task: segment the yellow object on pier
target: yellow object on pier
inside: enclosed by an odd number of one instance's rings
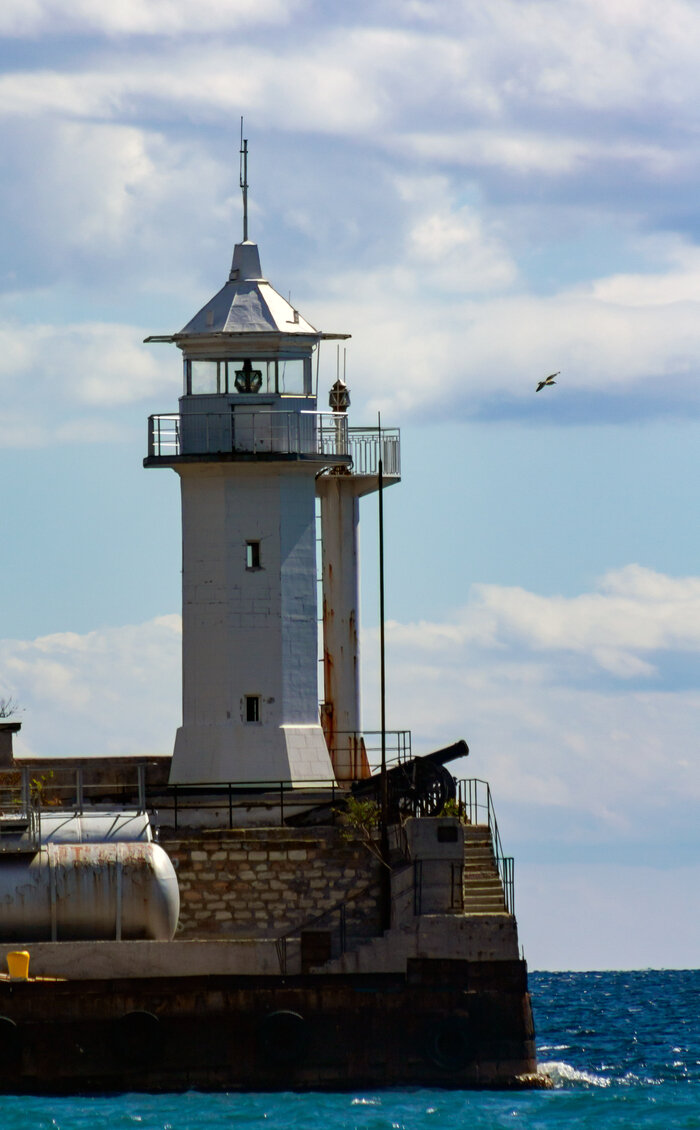
[[[30,955],[28,951],[13,951],[6,954],[8,971],[11,978],[23,980],[28,980],[29,976],[29,967]]]

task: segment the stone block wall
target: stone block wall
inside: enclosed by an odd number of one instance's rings
[[[349,896],[345,910],[347,937],[360,940],[380,934],[380,863],[359,840],[346,841],[335,827],[313,829],[261,828],[210,831],[185,834],[162,831],[160,843],[173,862],[179,880],[181,907],[177,938],[272,938],[303,929],[332,931],[336,942],[339,936],[339,911],[332,909]],[[311,921],[320,915],[325,916],[319,921]]]

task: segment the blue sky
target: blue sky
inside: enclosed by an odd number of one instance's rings
[[[412,729],[418,752],[464,736],[472,752],[462,772],[492,781],[505,846],[516,854],[519,928],[533,968],[697,966],[699,926],[700,525],[697,520],[700,332],[699,92],[700,4],[670,0],[663,13],[649,0],[376,1],[347,8],[310,0],[112,1],[6,0],[0,14],[0,125],[4,168],[0,186],[0,392],[3,396],[0,693],[21,703],[24,753],[168,752],[179,720],[179,507],[175,475],[142,469],[148,413],[173,410],[181,385],[176,350],[141,344],[144,336],[178,330],[223,283],[241,227],[237,151],[240,114],[250,139],[251,225],[268,278],[319,329],[352,333],[347,361],[354,425],[382,421],[402,428],[404,482],[386,495],[389,724]],[[376,726],[376,508],[363,502],[365,725]],[[329,347],[322,361],[322,389],[334,380],[335,354]],[[558,386],[535,395],[536,380],[558,368]]]

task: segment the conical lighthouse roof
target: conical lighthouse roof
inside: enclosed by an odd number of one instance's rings
[[[235,245],[231,270],[227,284],[186,324],[176,338],[216,334],[278,333],[288,335],[322,336],[263,277],[257,243],[246,241]]]

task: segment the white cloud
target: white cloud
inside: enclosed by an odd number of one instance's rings
[[[176,360],[143,345],[144,330],[132,326],[96,323],[59,326],[0,324],[0,387],[5,405],[4,443],[11,446],[34,446],[58,442],[103,442],[120,438],[119,424],[109,414],[110,410],[138,402],[151,401],[158,395],[174,401],[179,392],[179,371]]]
[[[86,634],[62,633],[30,641],[0,640],[0,696],[12,696],[21,709],[22,730],[15,743],[18,754],[53,757],[170,753],[179,719],[180,669],[180,616],[163,616],[141,625],[96,630]]]
[[[184,0],[118,0],[106,5],[96,0],[72,0],[69,6],[61,0],[5,0],[0,13],[0,34],[11,36],[29,36],[61,33],[171,36],[183,33],[223,32],[257,24],[287,24],[301,7],[300,0],[228,0],[200,0],[195,9]]]
[[[567,121],[555,126],[544,123],[540,129],[514,124],[509,128],[496,124],[489,128],[432,131],[428,133],[408,131],[393,135],[390,145],[398,152],[429,162],[438,161],[474,169],[495,169],[524,178],[535,176],[553,180],[563,177],[586,177],[591,169],[602,166],[624,168],[652,178],[667,177],[689,172],[695,161],[683,149],[675,149],[670,143],[625,141],[618,133],[608,139],[576,133]]]
[[[508,810],[512,837],[531,840],[558,834],[573,841],[653,839],[674,808],[679,824],[700,798],[700,761],[695,755],[700,727],[700,691],[677,688],[668,680],[640,689],[654,672],[653,660],[679,652],[700,660],[700,578],[670,578],[634,565],[606,575],[598,591],[567,600],[496,586],[473,586],[471,602],[441,623],[387,624],[389,726],[413,729],[415,752],[426,752],[464,736],[472,749],[468,762],[459,765],[459,774],[490,779],[498,802]],[[366,633],[364,719],[377,717],[374,633]],[[529,805],[568,814],[569,828],[553,827],[551,815],[533,823]],[[653,812],[661,822],[653,833],[647,823]]]
[[[306,129],[353,135],[378,124],[383,116],[377,90],[364,82],[358,60],[347,54],[351,44],[343,43],[340,57],[332,45],[307,43],[301,48],[295,39],[286,50],[262,49],[256,46],[202,47],[196,53],[178,46],[154,59],[152,55],[132,54],[126,62],[121,56],[106,59],[101,69],[62,73],[54,70],[14,72],[0,77],[0,117],[96,118],[117,123],[138,113],[138,107],[149,101],[159,107],[159,117],[185,116],[189,121],[228,119],[230,131],[230,114],[254,115],[258,125],[297,130],[301,121]]]
[[[679,137],[649,143],[649,121],[662,105],[679,120],[691,119],[699,85],[695,46],[700,36],[700,17],[695,6],[682,0],[669,3],[669,18],[660,23],[651,5],[641,5],[638,14],[612,15],[597,4],[498,1],[478,12],[473,5],[435,5],[434,28],[415,22],[407,5],[377,13],[371,23],[349,11],[301,23],[307,4],[283,5],[273,0],[253,6],[250,0],[206,0],[193,14],[181,0],[153,0],[147,5],[121,2],[105,8],[87,0],[67,8],[56,0],[34,0],[34,5],[14,1],[3,7],[6,31],[45,34],[60,28],[116,36],[127,33],[159,35],[159,53],[131,51],[127,62],[106,54],[101,66],[70,72],[17,73],[7,76],[0,87],[3,113],[52,112],[115,115],[147,97],[191,113],[222,114],[233,107],[277,128],[323,129],[355,136],[374,125],[374,145],[393,147],[404,133],[409,145],[427,147],[432,139],[457,162],[466,151],[474,160],[551,175],[569,170],[576,159],[597,160],[602,153],[620,162],[649,164],[651,173],[670,169],[686,146]],[[272,25],[266,43],[226,35],[249,20]],[[187,34],[197,34],[196,53]],[[481,129],[464,126],[477,118]],[[610,114],[616,115],[616,130],[611,130]]]
[[[569,392],[594,394],[598,399],[597,419],[605,420],[608,398],[624,396],[631,416],[636,412],[634,394],[644,397],[658,414],[684,413],[700,407],[700,386],[697,375],[700,352],[699,275],[684,268],[655,275],[649,285],[640,285],[639,276],[620,276],[549,295],[518,293],[479,297],[461,294],[456,288],[439,290],[436,270],[427,292],[410,238],[400,267],[361,274],[344,273],[329,281],[328,297],[315,302],[311,311],[316,324],[346,327],[353,332],[350,378],[351,387],[370,399],[369,407],[403,416],[428,412],[436,416],[478,413],[483,407],[541,407],[542,401],[531,401],[537,379],[556,369],[563,371],[555,394],[564,406]],[[459,274],[459,258],[467,285],[479,271],[469,263],[469,247],[457,245],[451,257],[452,278]],[[499,260],[493,259],[493,243],[477,253],[490,258],[503,285],[507,281],[508,260],[504,252]],[[383,357],[382,396],[376,396],[375,357]],[[494,275],[485,269],[483,293]],[[453,216],[445,223],[459,223]]]
[[[575,176],[583,203],[598,189],[598,171],[629,181],[639,174],[667,187],[691,171],[683,130],[666,130],[657,119],[664,98],[675,107],[676,57],[688,68],[688,82],[699,83],[686,44],[700,33],[700,14],[681,0],[673,1],[662,29],[647,3],[637,12],[594,5],[497,2],[481,12],[436,4],[432,18],[419,5],[402,15],[391,3],[380,6],[373,26],[349,16],[260,40],[202,38],[196,49],[178,33],[183,7],[173,2],[142,17],[125,3],[104,20],[171,22],[172,31],[154,53],[102,45],[75,64],[6,73],[0,80],[0,114],[22,118],[7,130],[16,151],[17,191],[5,204],[9,222],[25,233],[16,288],[17,302],[34,284],[28,262],[46,286],[67,277],[86,287],[98,277],[107,303],[112,279],[127,279],[140,294],[175,292],[189,316],[182,294],[198,293],[190,259],[175,233],[217,201],[223,278],[234,230],[230,166],[207,152],[208,136],[184,143],[132,125],[145,113],[171,130],[174,121],[230,127],[239,112],[252,113],[257,128],[327,136],[314,175],[324,180],[333,138],[351,138],[368,166],[378,161],[376,232],[384,241],[380,263],[339,271],[310,296],[308,315],[314,323],[355,332],[350,362],[354,392],[385,412],[463,415],[533,412],[533,382],[556,367],[564,371],[556,405],[571,391],[585,395],[588,414],[605,419],[607,402],[624,400],[630,416],[698,411],[698,391],[700,251],[679,238],[658,250],[648,273],[610,273],[583,285],[539,295],[530,293],[517,261],[518,239],[506,225],[507,209],[483,200],[478,181],[487,169],[505,172],[509,187]],[[318,208],[280,203],[292,225],[309,236],[321,221],[334,239],[338,227],[318,218]],[[628,200],[608,188],[607,218],[622,210],[632,228],[655,203],[648,191],[631,221]],[[363,217],[353,202],[341,220],[352,253],[361,241]],[[645,99],[653,99],[656,115],[642,131],[629,124]],[[37,3],[29,11],[53,28],[59,6]],[[87,3],[74,16],[81,28],[104,17]],[[610,118],[598,129],[586,115],[597,98]],[[82,385],[84,400],[99,403],[106,382]],[[376,357],[383,358],[383,397],[376,397]],[[343,184],[338,191],[338,212],[354,188]],[[410,174],[396,156],[422,162]],[[230,16],[235,22],[249,9],[232,4]],[[677,112],[686,116],[693,99],[689,96]],[[35,176],[38,151],[42,153],[42,177]]]
[[[462,293],[480,294],[508,289],[516,279],[516,266],[496,225],[488,225],[476,208],[457,204],[445,178],[436,176],[423,177],[400,178],[397,185],[399,197],[407,204],[405,257],[414,284],[424,297],[428,288],[442,293],[446,290]]]
[[[700,651],[700,578],[669,578],[636,565],[610,572],[602,579],[599,592],[568,599],[537,596],[520,589],[505,589],[492,586],[475,586],[476,599],[482,610],[493,618],[496,637],[515,637],[536,650],[568,650],[596,656],[597,652],[606,650],[651,652],[661,650],[685,650]]]
[[[656,306],[665,307],[680,303],[695,303],[700,287],[700,248],[688,245],[677,239],[671,239],[658,248],[668,263],[667,269],[652,271],[645,274],[621,274],[595,280],[590,287],[590,293],[595,299],[612,306],[648,309]]]
[[[522,647],[535,652],[575,652],[599,663],[602,656],[629,655],[629,667],[617,673],[635,675],[653,670],[638,656],[668,650],[700,652],[700,577],[672,578],[635,564],[608,573],[599,582],[598,591],[571,598],[536,595],[521,588],[479,584],[472,586],[470,603],[456,611],[449,623],[390,624],[390,630],[397,646],[418,646],[427,653],[440,653],[474,644],[484,648]],[[609,662],[600,664],[610,670]]]
[[[22,300],[21,307],[47,300],[48,289],[58,281],[75,280],[86,290],[85,303],[106,305],[130,270],[134,287],[147,294],[184,289],[196,268],[188,256],[188,241],[174,237],[172,214],[199,214],[205,200],[208,216],[230,224],[230,203],[222,189],[231,185],[230,171],[220,159],[211,157],[198,141],[188,144],[166,140],[162,135],[145,129],[111,123],[62,120],[55,122],[32,115],[25,129],[6,131],[5,149],[14,174],[4,182],[0,200],[8,223],[15,229],[12,249],[18,264],[9,289],[18,293],[37,287],[39,294]],[[227,239],[221,267],[222,276],[231,245]],[[37,176],[36,153],[41,152],[41,176]],[[168,277],[169,266],[176,278]]]

